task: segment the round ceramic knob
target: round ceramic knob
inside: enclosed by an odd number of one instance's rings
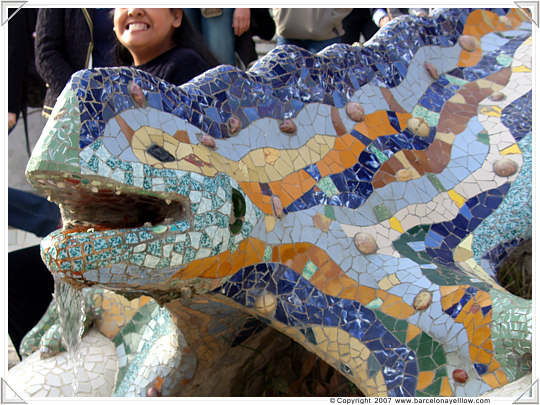
[[[287,119],[280,123],[279,127],[281,131],[288,134],[292,134],[296,132],[296,125],[291,119]]]
[[[495,101],[500,101],[504,99],[505,99],[505,94],[499,91],[494,91],[489,97],[490,100]]]
[[[215,142],[214,138],[211,136],[206,134],[201,138],[201,142],[202,144],[211,148],[215,148],[216,145]]]
[[[422,137],[426,137],[429,136],[430,130],[429,124],[427,122],[424,118],[420,117],[413,117],[408,120],[407,124],[407,128],[413,132],[415,134]]]
[[[147,397],[161,397],[162,395],[160,391],[156,387],[152,386],[147,391]]]
[[[375,252],[377,248],[376,240],[371,234],[365,233],[359,233],[355,235],[354,241],[357,248],[361,253],[366,254],[370,254]]]
[[[350,119],[354,120],[352,121],[360,122],[364,120],[365,116],[364,108],[361,104],[353,102],[348,102],[346,105],[346,112]]]
[[[433,64],[426,62],[425,64],[425,68],[430,75],[434,80],[438,80],[439,76],[438,70],[437,69]]]
[[[275,295],[268,292],[263,293],[265,294],[259,296],[255,301],[254,306],[257,311],[263,314],[270,314],[275,310],[277,305],[277,301]]]
[[[397,179],[400,181],[407,181],[411,179],[412,178],[412,174],[410,170],[403,168],[405,169],[400,169],[396,174]]]
[[[241,122],[239,118],[232,116],[228,121],[229,133],[231,134],[235,134],[240,130],[241,126]]]
[[[505,25],[506,27],[510,28],[512,27],[512,23],[511,19],[507,16],[501,16],[499,19],[501,23]]]
[[[454,380],[459,383],[465,383],[468,379],[468,375],[464,370],[460,369],[455,369],[452,374]]]
[[[427,309],[430,305],[432,301],[432,295],[427,291],[421,291],[415,298],[413,302],[413,307],[417,310],[419,311]]]
[[[285,215],[284,214],[282,203],[279,197],[275,195],[274,194],[271,198],[272,205],[274,213],[277,218],[281,218]]]
[[[135,102],[141,107],[144,105],[145,98],[142,90],[140,86],[134,82],[130,82],[128,86],[128,88],[130,95]]]
[[[467,51],[469,52],[473,52],[476,48],[476,42],[473,36],[467,35],[463,35],[459,37],[459,42],[462,48]]]
[[[518,169],[518,164],[514,161],[506,157],[501,159],[494,164],[494,170],[497,175],[503,177],[508,177],[516,173]]]

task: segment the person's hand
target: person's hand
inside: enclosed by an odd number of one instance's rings
[[[379,21],[379,27],[383,27],[385,25],[391,20],[389,16],[386,16],[382,17]]]
[[[235,36],[240,36],[248,30],[250,26],[250,8],[235,8],[233,15],[233,26]]]
[[[15,126],[17,120],[17,116],[15,113],[9,112],[8,113],[8,130],[9,130]]]

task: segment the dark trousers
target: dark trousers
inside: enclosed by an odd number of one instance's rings
[[[40,255],[40,245],[30,247],[8,253],[8,333],[18,354],[21,341],[26,334],[37,324],[46,311],[51,301],[54,290],[54,281],[53,277],[44,264]]]
[[[378,28],[372,20],[371,12],[369,8],[360,8],[352,10],[350,14],[346,16],[342,23],[345,33],[342,37],[342,43],[352,44],[360,40],[360,35],[362,34],[367,42],[378,30]]]

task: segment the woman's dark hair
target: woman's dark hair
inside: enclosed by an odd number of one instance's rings
[[[173,36],[173,40],[176,45],[191,49],[196,52],[212,67],[218,66],[220,64],[216,58],[208,48],[201,33],[195,28],[185,13],[183,12],[182,21],[179,27],[175,29]],[[133,64],[133,58],[128,49],[121,44],[115,35],[114,54],[114,63],[118,66],[129,66]]]

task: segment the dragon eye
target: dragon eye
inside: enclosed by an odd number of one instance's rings
[[[171,162],[176,160],[174,156],[162,147],[154,143],[147,148],[147,153],[148,153],[152,156],[158,160],[162,162]]]

